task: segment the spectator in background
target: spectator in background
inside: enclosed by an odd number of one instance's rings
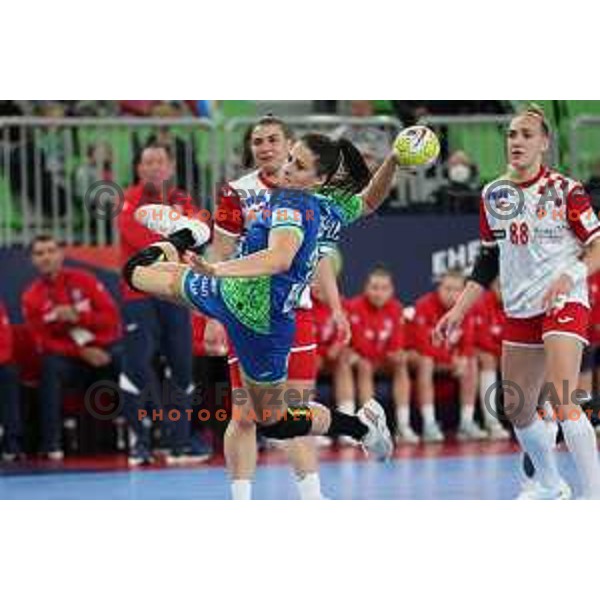
[[[410,426],[410,384],[404,347],[404,333],[403,310],[400,303],[394,296],[394,287],[391,272],[381,267],[377,267],[370,272],[365,283],[364,292],[350,301],[348,307],[352,332],[351,346],[359,358],[356,365],[359,402],[361,406],[374,396],[374,378],[379,372],[392,376],[393,398],[396,411],[397,429],[396,440],[401,443],[418,443],[419,439]]]
[[[13,359],[12,332],[7,312],[0,300],[0,398],[1,408],[0,412],[1,420],[4,429],[2,451],[2,460],[8,462],[16,460],[21,452],[21,424],[18,375],[15,367],[12,363]]]
[[[116,380],[120,367],[120,354],[121,322],[118,309],[112,297],[95,276],[85,270],[63,267],[64,255],[58,241],[49,235],[38,235],[31,244],[30,251],[32,262],[40,277],[29,286],[22,296],[22,312],[41,357],[42,370],[39,391],[39,399],[41,430],[41,452],[54,460],[62,460],[61,431],[62,392],[66,385],[81,387],[101,379]]]
[[[100,118],[117,116],[118,112],[118,105],[116,101],[112,100],[72,100],[68,101],[64,101],[66,108],[66,116],[83,117],[100,117]]]
[[[502,343],[505,320],[498,279],[480,299],[473,309],[473,321],[475,329],[475,344],[479,369],[479,396],[485,425],[491,440],[502,440],[507,439],[511,436],[502,426],[498,418],[499,409],[496,385],[500,368],[500,362],[502,351]]]
[[[156,144],[170,148],[171,155],[173,156],[175,169],[175,184],[178,188],[186,190],[193,198],[200,198],[200,170],[197,159],[197,150],[195,136],[195,132],[190,129],[185,136],[173,134],[168,126],[158,127],[157,133],[153,133],[141,144],[137,134],[133,134],[133,145],[136,157],[136,162],[142,147]],[[153,106],[150,116],[175,118],[185,116],[188,112],[186,105],[181,103],[176,104],[164,103]]]
[[[359,149],[371,171],[375,171],[383,162],[389,151],[390,146],[393,142],[390,132],[381,127],[374,125],[349,124],[340,126],[332,132],[332,137],[337,139],[344,137],[350,140]],[[373,101],[369,100],[352,100],[350,103],[350,116],[360,118],[367,118],[375,116]]]
[[[151,447],[151,423],[150,419],[139,420],[137,410],[144,408],[149,400],[155,407],[164,408],[163,432],[168,446],[167,463],[178,464],[205,461],[210,453],[208,449],[200,446],[192,434],[190,421],[185,412],[190,408],[194,389],[192,373],[192,337],[191,318],[189,309],[134,291],[122,280],[123,310],[126,328],[121,386],[124,396],[124,412],[135,435],[135,441],[130,451],[129,462],[133,465],[152,463]],[[122,266],[133,254],[164,238],[137,222],[134,216],[135,210],[144,204],[163,203],[189,215],[195,211],[189,194],[173,186],[174,165],[170,147],[154,143],[141,152],[137,168],[139,183],[126,189],[123,209],[117,219],[120,236]],[[173,402],[166,402],[152,361],[158,352],[166,361],[164,374],[173,387]],[[178,419],[169,420],[169,408],[177,409],[182,416]]]
[[[340,411],[351,415],[355,413],[355,392],[352,368],[353,354],[350,349],[340,338],[340,331],[332,317],[332,311],[329,305],[324,301],[321,288],[316,278],[311,285],[311,296],[315,321],[315,329],[317,345],[317,371],[318,375],[326,373],[332,376],[333,394],[335,405]],[[355,445],[354,439],[343,437],[340,442]],[[347,302],[341,298],[343,305],[347,313]]]
[[[125,116],[149,117],[154,116],[160,117],[163,116],[172,116],[171,109],[184,116],[196,115],[199,108],[198,103],[203,101],[189,100],[117,100],[120,113]]]
[[[391,103],[395,113],[405,127],[409,127],[415,125],[418,121],[429,113],[428,105],[428,101],[422,100],[392,100]]]
[[[600,158],[592,165],[592,169],[590,177],[586,183],[585,182],[585,187],[588,193],[590,194],[594,210],[598,213],[600,210]]]
[[[102,141],[97,143],[88,145],[86,149],[86,161],[78,167],[75,177],[75,187],[77,195],[83,198],[91,185],[97,181],[114,181],[113,164],[113,153],[112,148],[108,142]]]
[[[103,140],[97,143],[88,145],[86,152],[86,162],[80,165],[75,174],[75,192],[84,210],[90,211],[90,224],[92,239],[99,240],[99,231],[104,230],[103,238],[108,244],[112,243],[113,232],[112,221],[112,206],[108,211],[104,206],[96,212],[95,207],[86,205],[84,201],[87,192],[96,181],[114,181],[113,164],[113,151],[109,143]],[[96,197],[96,207],[101,201]]]
[[[416,124],[419,120],[424,118],[428,115],[450,115],[497,114],[502,114],[510,111],[510,103],[505,101],[491,100],[392,100],[391,103],[395,112],[405,126],[410,126]]]
[[[477,377],[476,363],[474,357],[474,333],[472,320],[468,317],[461,329],[456,331],[448,346],[437,345],[433,339],[433,330],[438,321],[454,304],[463,290],[465,283],[464,277],[460,271],[448,271],[442,278],[435,291],[425,294],[416,301],[415,308],[414,332],[416,349],[419,356],[417,372],[417,387],[423,421],[423,439],[427,442],[440,442],[444,440],[444,436],[435,418],[434,405],[435,394],[434,379],[436,373],[445,374],[458,379],[459,385],[460,421],[458,437],[463,440],[480,440],[486,438],[486,433],[476,424],[474,417]]]
[[[479,209],[480,197],[480,189],[478,169],[466,152],[460,151],[453,152],[447,161],[444,171],[447,182],[441,185],[433,194],[436,210],[440,212],[459,213],[477,213]]]

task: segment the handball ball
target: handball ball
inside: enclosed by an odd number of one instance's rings
[[[401,131],[394,142],[394,152],[399,165],[404,166],[417,167],[415,166],[424,167],[433,164],[437,159],[440,153],[440,143],[438,138],[432,130],[424,126],[417,125],[412,127],[407,128]]]

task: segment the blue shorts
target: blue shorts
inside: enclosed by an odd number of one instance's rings
[[[196,310],[221,322],[227,331],[245,377],[252,382],[262,384],[275,384],[286,380],[289,356],[295,333],[295,322],[294,318],[278,320],[272,327],[272,331],[268,334],[257,333],[240,322],[226,305],[221,295],[220,279],[198,274],[189,269],[183,277],[182,286],[182,297]]]

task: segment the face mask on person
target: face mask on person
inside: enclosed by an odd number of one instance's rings
[[[462,164],[457,164],[450,167],[448,171],[448,177],[450,181],[457,183],[466,183],[470,179],[471,175],[471,169],[468,165]]]

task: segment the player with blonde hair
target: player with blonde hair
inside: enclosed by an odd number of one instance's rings
[[[544,155],[550,146],[550,130],[542,110],[533,104],[512,118],[507,135],[508,172],[502,177],[485,187],[482,199],[480,229],[482,249],[466,288],[457,303],[438,323],[435,332],[439,339],[447,339],[460,324],[473,304],[499,273],[502,298],[507,316],[501,361],[505,395],[505,408],[522,449],[532,458],[540,484],[520,496],[529,499],[565,499],[571,497],[571,490],[561,477],[557,467],[552,436],[536,410],[541,390],[548,391],[581,481],[583,498],[600,498],[600,472],[595,435],[591,424],[581,409],[575,393],[580,369],[583,348],[587,343],[589,308],[587,277],[600,268],[600,223],[591,208],[590,199],[580,183],[544,165]]]

